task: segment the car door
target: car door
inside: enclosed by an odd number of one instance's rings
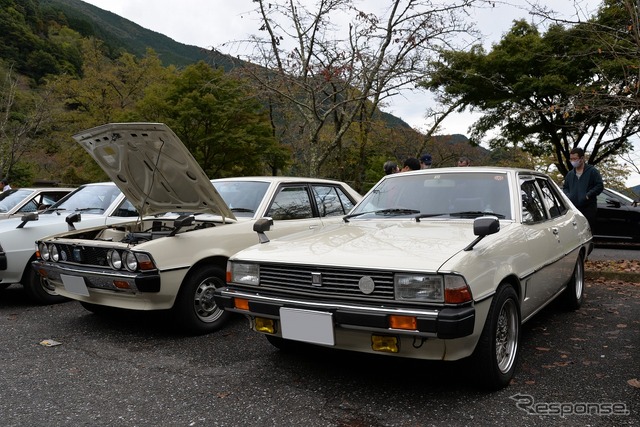
[[[279,186],[272,199],[266,211],[266,216],[273,219],[273,225],[270,231],[270,237],[274,238],[300,231],[312,229],[322,226],[322,222],[312,201],[313,197],[311,192],[311,188],[305,183],[296,183],[298,184],[287,183]]]
[[[640,208],[632,206],[625,200],[613,193],[605,189],[597,198],[598,209],[596,222],[593,232],[594,236],[601,238],[621,239],[625,240],[636,239],[640,238]]]
[[[562,274],[562,265],[559,261],[560,241],[556,220],[552,221],[545,206],[541,192],[534,177],[530,175],[520,175],[522,228],[527,242],[529,271],[521,279],[523,283],[523,299],[521,308],[522,318],[525,319],[549,300],[557,288]]]

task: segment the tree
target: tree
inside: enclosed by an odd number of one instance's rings
[[[631,146],[628,139],[640,130],[640,111],[637,101],[638,77],[638,53],[631,48],[633,38],[628,30],[629,24],[619,12],[620,1],[607,1],[596,16],[586,23],[580,23],[568,28],[558,24],[552,25],[543,36],[535,26],[522,21],[516,22],[509,33],[487,54],[479,45],[466,52],[444,51],[439,61],[433,64],[433,72],[423,86],[432,90],[444,89],[452,102],[458,102],[468,108],[481,110],[484,114],[473,126],[472,138],[478,143],[485,135],[495,132],[488,144],[493,148],[515,146],[535,156],[553,155],[555,165],[563,176],[570,170],[569,150],[580,145],[590,153],[589,163],[596,165],[615,155],[628,152]],[[606,49],[614,45],[615,40],[624,47],[613,54]],[[594,25],[600,28],[599,32],[593,32]],[[627,36],[621,38],[621,32],[627,31]]]
[[[156,84],[148,90],[146,96],[137,106],[137,114],[144,120],[163,121],[172,128],[191,152],[210,178],[244,175],[259,175],[279,170],[285,166],[290,154],[286,149],[279,145],[271,133],[271,129],[262,105],[249,90],[249,86],[237,79],[226,75],[222,69],[213,69],[202,61],[186,68],[172,77],[169,81]]]
[[[434,51],[447,43],[457,33],[471,30],[460,15],[476,0],[459,0],[440,3],[427,0],[393,0],[381,11],[366,11],[358,9],[351,0],[318,0],[312,3],[292,0],[265,1],[256,0],[260,25],[265,37],[253,36],[250,41],[255,48],[248,60],[261,66],[244,68],[256,84],[269,94],[275,105],[290,104],[295,118],[295,125],[288,124],[292,133],[289,138],[304,141],[305,151],[296,151],[296,160],[307,168],[303,172],[312,176],[321,175],[327,163],[338,153],[342,156],[354,155],[357,159],[355,176],[357,189],[366,171],[366,156],[371,146],[373,121],[379,118],[379,110],[389,98],[412,88],[424,75],[428,62]],[[345,23],[339,29],[337,22]]]

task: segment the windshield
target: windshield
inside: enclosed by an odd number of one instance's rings
[[[259,206],[269,186],[269,183],[257,181],[212,181],[212,183],[222,198],[236,217],[253,217]]]
[[[511,207],[507,177],[505,173],[495,172],[461,173],[450,172],[438,174],[396,174],[380,182],[348,216],[361,218],[406,216],[423,218],[444,216],[448,217],[469,218],[492,214],[501,219],[512,219]]]
[[[0,213],[6,213],[12,209],[33,192],[32,190],[23,190],[8,190],[0,193]]]
[[[95,214],[101,214],[105,212],[113,202],[122,192],[116,186],[104,184],[106,185],[95,185],[80,187],[69,195],[45,211],[47,213],[66,211],[80,211]]]

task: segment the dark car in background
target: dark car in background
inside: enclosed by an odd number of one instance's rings
[[[605,188],[602,193],[598,195],[597,202],[598,207],[597,220],[593,232],[594,239],[609,241],[619,241],[640,242],[640,206],[638,206],[638,202],[612,189]]]

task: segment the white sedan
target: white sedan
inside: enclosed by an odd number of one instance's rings
[[[213,299],[214,290],[225,285],[226,260],[236,252],[258,242],[252,223],[265,215],[274,221],[273,234],[280,236],[321,227],[326,223],[339,222],[362,197],[343,182],[323,179],[288,177],[246,177],[209,180],[179,138],[165,124],[151,123],[107,124],[84,132],[74,137],[97,161],[142,215],[127,223],[56,235],[38,241],[39,259],[32,264],[50,288],[60,295],[80,301],[84,307],[93,312],[104,312],[111,308],[138,310],[171,310],[177,323],[185,332],[195,334],[210,332],[220,328],[231,314],[217,307]]]
[[[0,193],[0,219],[4,219],[32,212],[42,211],[54,204],[75,189],[73,188],[51,187],[45,188],[22,188],[6,190]]]
[[[46,236],[70,230],[81,229],[131,220],[131,217],[137,217],[138,213],[114,184],[110,182],[83,185],[78,188],[41,213],[33,212],[0,221],[0,290],[19,282],[35,302],[42,304],[50,304],[67,300],[56,293],[48,283],[40,280],[40,276],[32,269],[31,263],[35,258],[35,241]]]
[[[507,385],[514,373],[518,355],[521,324],[557,297],[562,297],[566,309],[578,309],[583,299],[584,262],[592,248],[592,237],[586,218],[575,208],[549,176],[529,170],[471,167],[433,169],[388,175],[377,184],[341,223],[314,231],[269,241],[269,220],[255,223],[263,243],[239,252],[228,261],[228,286],[216,291],[215,302],[226,310],[247,315],[253,329],[262,333],[277,347],[290,346],[296,341],[340,349],[433,360],[454,360],[473,357],[483,383],[494,389]]]

